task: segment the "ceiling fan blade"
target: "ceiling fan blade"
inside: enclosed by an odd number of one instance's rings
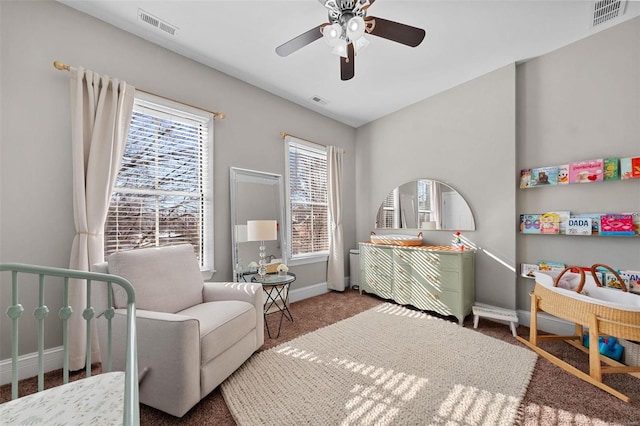
[[[376,17],[366,17],[366,31],[370,34],[413,47],[418,46],[423,40],[426,34],[424,29],[419,28],[396,22]]]
[[[348,56],[347,58],[341,56],[340,58],[341,80],[344,81],[349,80],[353,78],[355,74],[355,53],[353,44],[349,43],[347,46],[347,50]]]
[[[280,57],[285,57],[305,46],[313,42],[322,37],[322,29],[326,24],[322,24],[305,32],[279,46],[276,48],[276,52]]]

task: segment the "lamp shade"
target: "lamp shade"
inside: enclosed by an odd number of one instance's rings
[[[247,241],[269,241],[277,239],[277,222],[274,220],[251,220],[247,222]]]

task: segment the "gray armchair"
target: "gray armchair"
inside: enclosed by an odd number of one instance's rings
[[[118,252],[109,256],[107,262],[94,266],[94,271],[119,275],[130,281],[136,290],[138,343],[138,363],[141,373],[140,402],[180,418],[239,367],[264,343],[263,292],[260,285],[248,283],[225,283],[203,282],[192,245],[180,245]],[[113,293],[115,308],[126,307],[123,296],[117,290]],[[106,349],[103,345],[107,331],[98,329],[102,351]],[[114,368],[118,369],[124,360],[114,355]],[[116,308],[116,320],[124,320],[125,314]],[[123,336],[114,336],[114,342],[124,345]],[[115,347],[116,354],[121,352]]]

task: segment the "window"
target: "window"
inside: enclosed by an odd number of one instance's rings
[[[325,259],[328,254],[329,244],[328,219],[327,168],[326,151],[324,147],[287,136],[286,152],[288,164],[286,171],[287,193],[288,235],[289,259],[294,260],[311,259],[321,257]]]
[[[427,222],[432,220],[431,216],[432,214],[431,206],[432,202],[432,194],[431,181],[422,179],[417,181],[418,205],[418,224],[422,224],[423,222]]]
[[[137,93],[128,137],[114,190],[112,194],[105,227],[105,256],[117,251],[148,247],[186,243],[193,244],[202,270],[213,271],[213,225],[212,168],[213,116],[203,111],[153,96]]]

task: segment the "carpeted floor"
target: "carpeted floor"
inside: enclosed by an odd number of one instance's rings
[[[373,308],[255,355],[222,384],[221,392],[235,419],[242,425],[269,424],[297,426],[302,424],[355,425],[381,425],[457,424],[508,426],[513,425],[537,359],[535,352],[484,335],[451,322],[391,303],[383,303]]]
[[[516,424],[525,426],[534,425],[545,425],[640,426],[640,379],[625,375],[607,375],[605,381],[633,398],[633,403],[626,403],[560,369],[544,359],[539,357],[526,393],[520,406]],[[383,302],[380,298],[368,295],[360,295],[356,290],[348,290],[343,293],[333,292],[294,303],[290,306],[295,322],[284,321],[279,339],[266,339],[261,351],[271,348],[299,336],[369,309]],[[232,417],[218,388],[206,397],[181,419],[176,418],[146,406],[141,405],[141,422],[145,425],[208,425],[231,426],[236,424]],[[588,367],[588,361],[585,354],[563,342],[550,342],[545,344],[545,348],[585,371]],[[481,320],[477,332],[524,347],[513,338],[508,326],[487,320]],[[29,379],[25,381],[24,393],[32,392],[37,386],[36,379]],[[46,377],[47,387],[55,385],[61,374],[49,373]],[[10,389],[7,385],[0,388],[0,402],[10,399]],[[523,336],[528,336],[528,328],[520,326],[517,332]],[[465,319],[465,327],[472,329],[472,316]],[[267,319],[276,326],[276,314]]]

